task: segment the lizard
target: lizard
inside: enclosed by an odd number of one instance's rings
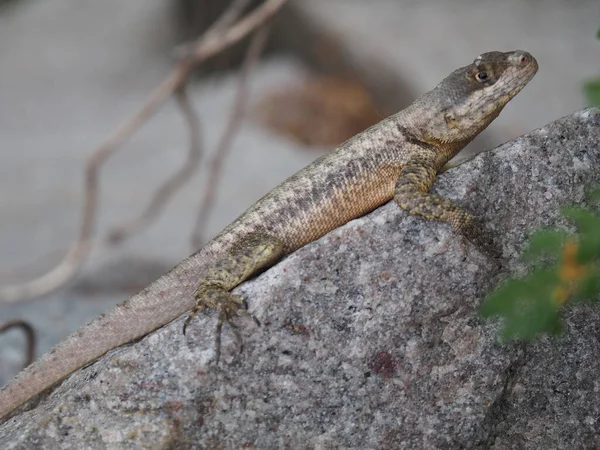
[[[392,200],[409,213],[431,220],[446,222],[457,232],[486,254],[497,258],[501,254],[481,220],[450,200],[429,192],[437,175],[452,158],[494,120],[505,106],[533,77],[539,68],[536,59],[526,51],[517,50],[508,52],[495,51],[481,54],[470,64],[454,71],[433,89],[420,97],[406,108],[355,136],[302,169],[265,195],[207,244],[143,290],[81,328],[25,369],[0,391],[0,419],[5,418],[15,409],[30,399],[61,381],[76,370],[94,361],[110,350],[138,339],[191,311],[184,324],[184,332],[194,315],[207,308],[218,312],[215,340],[215,363],[219,361],[222,324],[227,323],[240,341],[239,333],[231,320],[236,316],[253,316],[246,310],[244,299],[229,292],[243,282],[275,264],[278,260],[355,218],[359,217]]]

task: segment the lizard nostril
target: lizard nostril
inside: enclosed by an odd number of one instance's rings
[[[531,62],[531,57],[529,53],[522,51],[516,51],[514,57],[514,61],[519,65],[524,65],[530,62]]]

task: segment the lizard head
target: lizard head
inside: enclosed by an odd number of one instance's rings
[[[482,54],[476,58],[472,64],[458,69],[452,73],[422,99],[428,104],[420,109],[429,111],[427,123],[423,124],[424,140],[439,143],[451,148],[456,146],[462,148],[497,117],[503,108],[533,77],[538,69],[538,63],[532,55],[524,51],[518,50],[509,52],[500,52],[496,51]]]

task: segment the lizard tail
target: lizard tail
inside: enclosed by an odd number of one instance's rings
[[[195,306],[193,294],[199,276],[210,264],[213,247],[209,245],[185,260],[145,289],[78,330],[24,370],[0,391],[0,421],[15,409],[38,394],[61,381],[76,370],[92,362],[112,349],[138,339],[177,318]]]

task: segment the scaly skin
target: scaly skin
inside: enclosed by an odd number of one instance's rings
[[[208,244],[142,291],[70,336],[23,371],[0,392],[0,419],[26,401],[112,349],[141,337],[173,320],[188,311],[193,310],[186,323],[198,312],[207,308],[219,310],[216,340],[216,361],[220,352],[220,331],[223,323],[238,314],[248,315],[241,298],[230,293],[233,288],[273,264],[282,257],[315,240],[352,219],[361,216],[392,199],[402,208],[413,214],[429,219],[447,222],[484,252],[494,256],[499,252],[476,218],[449,200],[428,193],[438,173],[450,159],[494,120],[503,108],[534,76],[538,67],[534,58],[524,51],[492,52],[481,55],[472,64],[454,71],[435,88],[418,99],[407,108],[354,137],[288,179],[257,202]]]

